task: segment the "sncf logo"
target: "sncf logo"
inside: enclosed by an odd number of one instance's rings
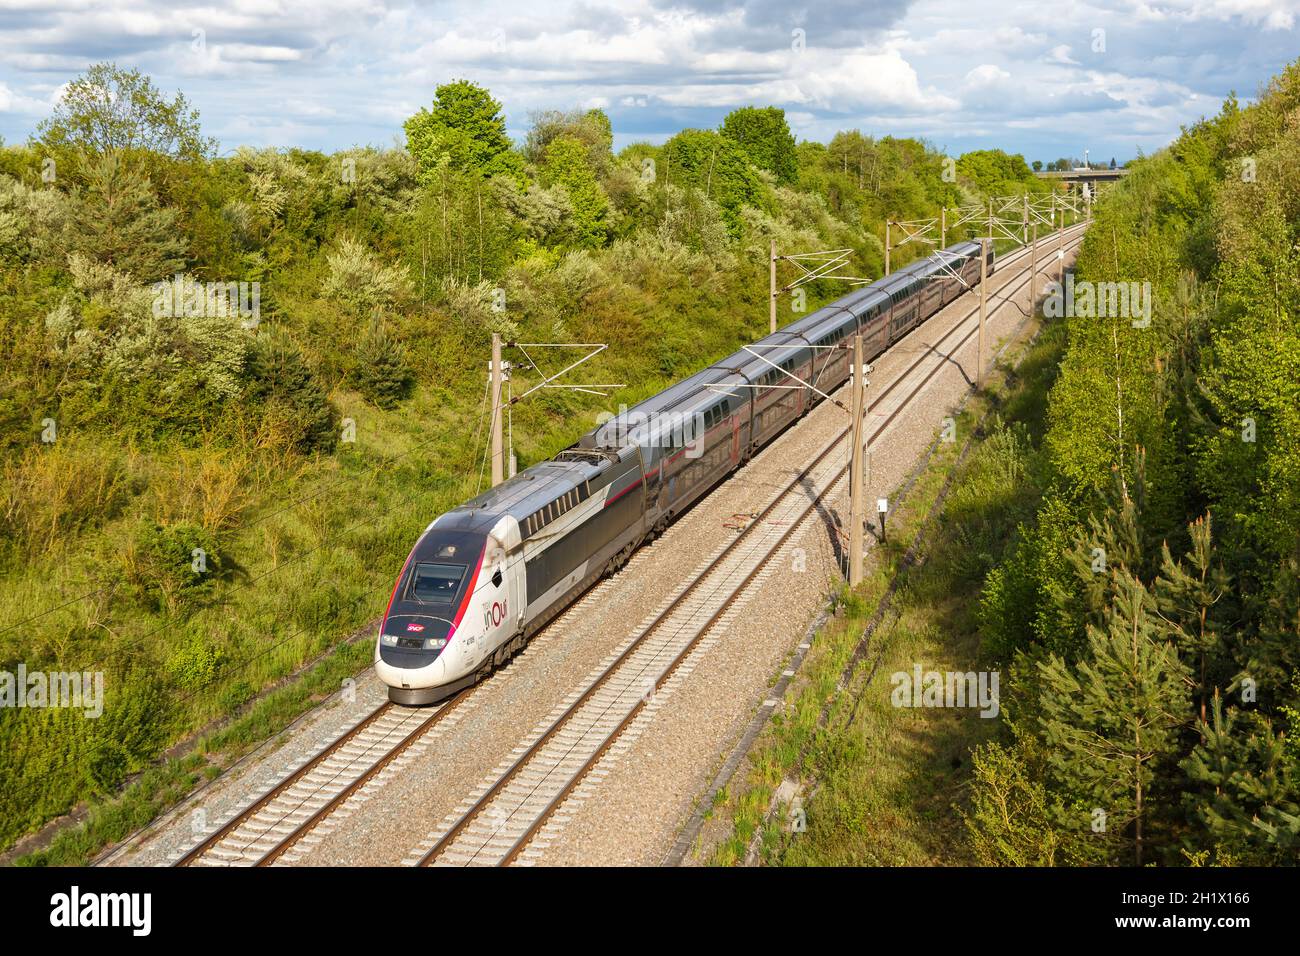
[[[505,601],[494,601],[490,607],[484,604],[484,623],[485,629],[491,627],[497,627],[508,617],[507,604]]]
[[[408,632],[421,632],[425,629],[425,625],[417,623],[408,623],[406,627]]]

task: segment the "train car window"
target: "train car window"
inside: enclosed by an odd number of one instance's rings
[[[408,597],[425,604],[451,604],[458,593],[467,571],[466,565],[419,562],[414,567],[407,593]]]

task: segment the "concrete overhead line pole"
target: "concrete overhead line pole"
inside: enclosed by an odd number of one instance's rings
[[[492,355],[490,373],[491,426],[492,430],[491,441],[491,482],[494,487],[500,484],[504,479],[503,438],[503,419],[501,399],[502,391],[502,366],[501,337],[499,333],[492,333]]]
[[[1058,272],[1058,284],[1063,282],[1064,241],[1065,219],[1065,213],[1063,208],[1061,214],[1059,228],[1057,232],[1057,248]]]
[[[981,241],[980,256],[980,279],[979,322],[977,344],[976,373],[976,387],[982,387],[983,383],[984,351],[984,328],[986,320],[987,306],[987,254],[992,245],[991,240]]]
[[[941,208],[939,247],[941,249],[946,247],[946,235],[947,231],[946,220],[946,206]]]
[[[885,225],[885,246],[884,275],[889,276],[891,269],[890,265],[891,261],[891,220],[887,218]]]
[[[848,542],[849,558],[849,586],[856,586],[862,582],[865,514],[864,501],[864,479],[866,456],[864,445],[864,421],[866,409],[866,377],[863,362],[862,336],[858,334],[853,337],[851,414],[852,418],[850,468],[850,508]]]
[[[1030,251],[1031,259],[1030,290],[1030,307],[1031,313],[1035,308],[1038,298],[1037,289],[1037,252],[1036,248],[1037,238],[1037,221],[1032,222],[1031,231]]]
[[[769,265],[770,283],[769,306],[770,333],[777,332],[777,277],[776,272],[777,256],[775,239],[773,238],[770,244],[770,260]]]

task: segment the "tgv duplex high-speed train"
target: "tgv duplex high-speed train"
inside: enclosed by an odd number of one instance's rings
[[[637,547],[662,532],[669,522],[742,464],[849,375],[850,350],[829,348],[860,332],[864,337],[864,361],[876,356],[979,279],[979,242],[964,242],[913,263],[818,310],[754,344],[752,352],[741,350],[599,425],[553,459],[535,465],[434,520],[416,542],[395,584],[376,645],[375,668],[394,702],[411,705],[433,703],[478,680],[505,661],[535,633],[603,575],[617,571]],[[791,375],[816,387],[817,391],[797,385]]]

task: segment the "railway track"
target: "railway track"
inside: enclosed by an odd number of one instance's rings
[[[846,427],[752,520],[657,612],[649,617],[627,643],[582,690],[567,697],[529,744],[520,748],[408,862],[421,864],[508,864],[516,861],[551,817],[718,623],[723,622],[747,589],[769,568],[772,557],[847,475],[846,456],[834,454],[849,439]],[[406,708],[387,701],[185,853],[174,865],[257,866],[294,862],[297,845],[392,764],[438,729],[449,725],[476,689],[471,688],[433,708]],[[939,370],[950,355],[974,335],[977,308],[968,311],[874,398],[868,410],[880,419],[869,435],[874,442]],[[1025,268],[991,291],[998,296],[1019,291],[1029,282]],[[893,398],[926,360],[937,358],[900,400]],[[994,279],[1029,254],[1020,250],[1006,257]]]
[[[723,623],[752,584],[762,576],[789,538],[847,478],[846,454],[834,454],[848,444],[850,429],[846,427],[813,458],[740,533],[706,563],[662,608],[645,620],[624,646],[578,691],[565,700],[537,731],[531,742],[518,748],[406,861],[414,865],[508,865],[519,861],[550,818],[563,806],[595,767],[719,623]],[[971,321],[978,313],[978,306],[958,319],[934,344],[921,353],[870,404],[881,412],[868,440],[875,441],[944,365],[979,329]],[[1013,274],[994,292],[1013,295],[1029,284],[1028,268]],[[1010,256],[1007,266],[1028,255],[1027,251]],[[933,362],[929,370],[920,370],[928,358]]]
[[[409,708],[385,702],[263,795],[184,854],[174,865],[243,866],[267,866],[276,862],[322,822],[396,760],[448,720],[474,692],[469,690],[433,708]]]

